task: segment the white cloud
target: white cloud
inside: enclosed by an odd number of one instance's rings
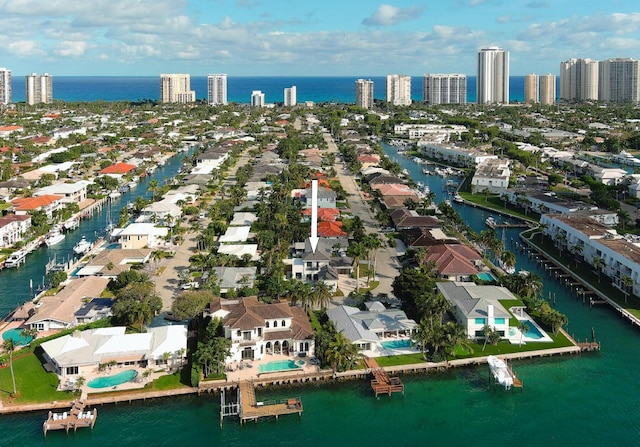
[[[20,57],[24,57],[43,56],[45,53],[36,41],[30,40],[18,40],[8,44],[9,53]]]
[[[78,41],[62,41],[57,45],[57,49],[55,50],[55,54],[59,56],[65,57],[70,56],[75,57],[82,56],[85,52],[87,46],[86,42]]]
[[[367,26],[388,26],[395,25],[402,22],[418,18],[423,13],[423,7],[418,7],[400,8],[386,4],[382,4],[372,15],[364,19],[362,23]]]

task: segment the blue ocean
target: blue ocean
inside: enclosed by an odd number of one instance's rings
[[[237,77],[229,76],[228,81],[228,102],[249,103],[252,90],[261,90],[265,95],[266,103],[283,102],[284,88],[296,86],[298,104],[307,101],[319,102],[355,103],[355,81],[360,78],[374,80],[374,97],[381,100],[385,99],[386,77],[369,77],[365,76],[343,77]],[[53,99],[69,102],[158,100],[160,93],[160,77],[55,76],[53,76]],[[510,102],[522,102],[524,97],[524,76],[510,76]],[[207,99],[207,76],[191,76],[191,88],[196,91],[196,99]],[[25,100],[25,77],[14,75],[12,80],[13,102],[20,102]],[[413,76],[412,81],[412,100],[422,101],[422,76]],[[467,102],[474,103],[476,98],[476,76],[468,76],[467,81]]]

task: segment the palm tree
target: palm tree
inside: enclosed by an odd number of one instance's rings
[[[506,269],[507,270],[509,270],[515,266],[516,262],[516,257],[514,253],[510,251],[505,251],[501,254],[500,258],[502,262]]]
[[[520,332],[520,340],[519,344],[522,345],[522,341],[524,334],[530,330],[530,325],[523,321],[520,321],[517,327]]]
[[[369,260],[369,266],[367,274],[367,286],[369,286],[370,277],[373,276],[375,279],[375,273],[377,258],[377,250],[383,246],[382,243],[377,234],[367,234],[364,239],[362,243],[367,251]],[[373,270],[371,268],[371,260],[373,256]]]
[[[147,191],[151,192],[152,196],[152,201],[155,201],[156,194],[157,194],[160,188],[157,180],[154,179],[149,182],[147,189]]]
[[[625,303],[629,302],[628,301],[629,291],[630,286],[633,284],[633,280],[630,276],[626,275],[622,275],[622,282],[624,286],[625,299]]]
[[[431,332],[432,324],[426,319],[422,319],[419,324],[417,329],[412,338],[412,345],[419,348],[423,356],[423,360],[427,360],[428,347],[431,340]]]
[[[604,259],[595,256],[592,263],[593,267],[598,271],[598,282],[600,282],[600,275],[606,264],[604,263]]]
[[[322,310],[326,309],[327,305],[331,300],[332,294],[331,289],[324,281],[316,282],[313,288],[313,295],[315,299],[314,301],[320,306]]]
[[[11,377],[12,378],[13,390],[12,395],[15,395],[17,393],[16,384],[13,366],[13,353],[15,349],[15,344],[13,338],[9,338],[3,342],[3,347],[9,354],[9,361]]]
[[[352,242],[348,248],[348,254],[353,260],[353,265],[355,266],[356,288],[356,293],[359,293],[359,273],[360,261],[365,253],[365,248],[362,243]]]
[[[75,387],[74,393],[77,397],[81,396],[82,392],[82,388],[86,381],[85,377],[81,376],[79,376],[75,381],[74,385]]]
[[[343,371],[352,368],[362,356],[358,351],[358,349],[347,337],[342,331],[335,334],[334,340],[330,342],[326,354],[326,359],[331,365],[334,371]]]

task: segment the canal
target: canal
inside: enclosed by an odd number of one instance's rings
[[[27,256],[26,263],[17,268],[0,270],[0,318],[4,317],[18,305],[30,300],[35,296],[37,286],[43,282],[47,262],[55,257],[59,263],[73,258],[72,247],[84,236],[90,241],[94,241],[98,238],[104,236],[107,225],[111,222],[116,226],[121,208],[134,201],[137,197],[150,198],[152,193],[147,190],[150,180],[156,180],[160,186],[165,183],[165,179],[170,179],[178,173],[182,165],[184,157],[192,153],[196,148],[192,148],[186,152],[179,152],[168,160],[163,166],[159,166],[152,174],[142,178],[136,187],[123,193],[121,197],[110,202],[106,202],[103,207],[89,218],[81,220],[79,226],[76,230],[67,233],[64,240],[52,247],[41,247]]]

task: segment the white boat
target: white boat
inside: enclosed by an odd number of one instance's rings
[[[506,389],[510,389],[514,382],[511,374],[505,362],[497,357],[493,356],[488,356],[487,360],[491,373],[496,381]]]
[[[67,231],[69,231],[73,230],[77,228],[79,224],[78,219],[74,218],[70,218],[63,223],[63,229]]]
[[[19,267],[20,264],[24,263],[26,259],[27,251],[23,250],[17,250],[8,257],[5,261],[4,265],[6,268],[10,268]]]
[[[502,260],[498,260],[498,263],[501,269],[505,271],[505,273],[509,274],[510,275],[515,273],[517,271],[516,270],[515,266],[506,266]]]
[[[133,181],[128,182],[127,185],[130,188],[128,189],[132,189],[136,187],[137,187],[138,184],[137,181],[131,180]]]
[[[453,202],[454,201],[458,203],[463,203],[464,201],[464,200],[460,195],[456,193],[453,198]]]
[[[82,236],[81,240],[77,242],[73,248],[73,251],[75,254],[82,255],[86,254],[93,246],[93,243],[90,242],[86,240],[85,236]]]
[[[112,200],[113,200],[117,199],[121,197],[121,193],[118,191],[112,191],[109,195],[108,197]]]
[[[494,227],[498,224],[497,223],[493,217],[489,216],[485,221],[486,225],[492,228],[496,228]]]
[[[64,240],[65,236],[62,232],[60,228],[56,226],[49,232],[45,238],[45,244],[49,247],[50,247],[57,244],[63,240]]]

